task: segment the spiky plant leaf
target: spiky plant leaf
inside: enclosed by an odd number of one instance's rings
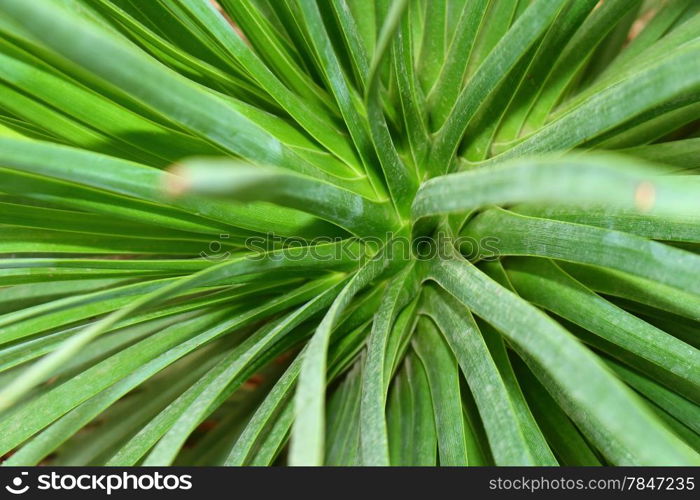
[[[700,465],[700,218],[700,9],[692,0],[151,0],[2,0],[0,8],[0,450],[6,465],[488,465]]]

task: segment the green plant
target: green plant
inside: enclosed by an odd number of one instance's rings
[[[0,5],[0,379],[0,450],[8,464],[477,464],[698,464],[700,460],[700,187],[694,174],[700,165],[700,3],[688,0],[218,0],[1,0]],[[437,255],[416,255],[426,243]]]

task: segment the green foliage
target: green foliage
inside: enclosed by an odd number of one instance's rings
[[[1,0],[0,5],[0,453],[6,465],[602,465],[700,465],[700,162],[700,9],[694,0],[186,0]]]

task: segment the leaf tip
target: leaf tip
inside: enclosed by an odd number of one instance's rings
[[[165,192],[168,195],[172,197],[177,197],[182,195],[191,188],[192,183],[186,167],[176,164],[175,164],[166,169],[166,174],[163,180],[163,188]]]
[[[653,183],[647,181],[643,181],[636,187],[634,199],[635,199],[635,205],[638,210],[642,212],[648,212],[653,208],[656,198],[656,189]]]

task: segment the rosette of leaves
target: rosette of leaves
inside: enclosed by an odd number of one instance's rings
[[[0,448],[6,464],[149,465],[187,464],[500,465],[698,464],[700,445],[700,182],[700,3],[692,0],[268,0],[1,0],[0,9]]]

